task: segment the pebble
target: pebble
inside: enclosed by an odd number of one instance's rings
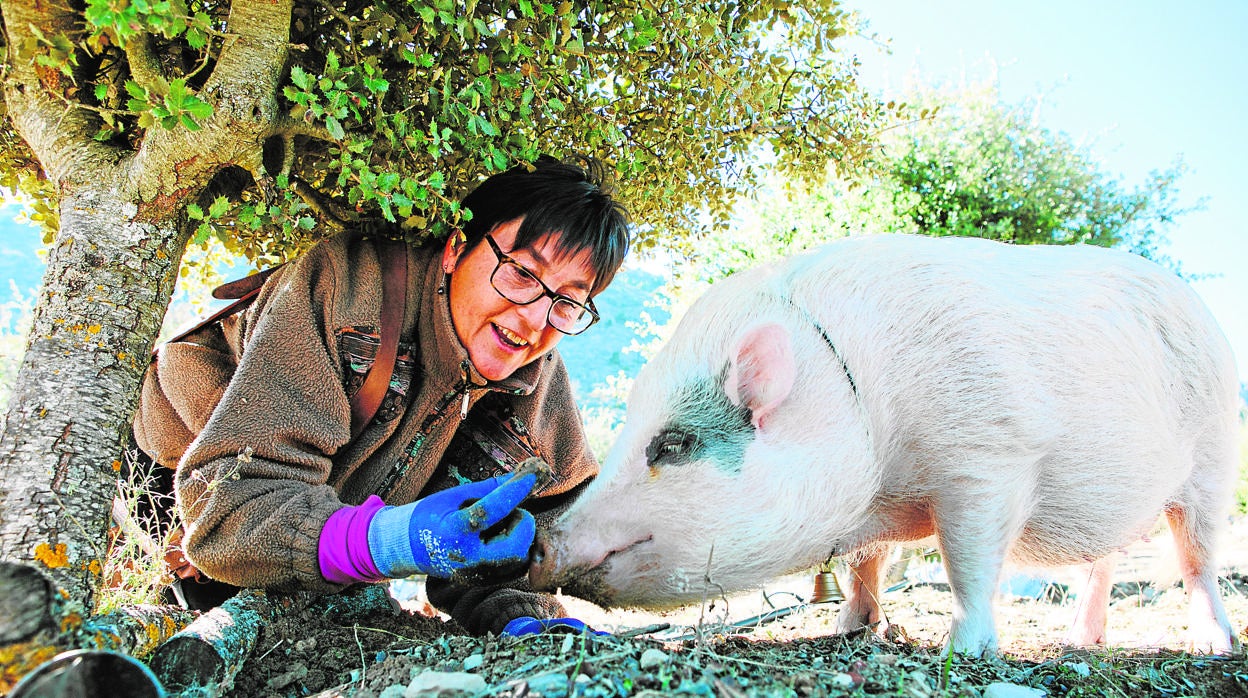
[[[466,672],[470,672],[480,667],[484,662],[484,656],[480,653],[474,653],[465,659],[463,663],[463,667]]]
[[[983,694],[983,698],[1038,698],[1048,695],[1045,691],[1029,687],[1006,683],[999,682],[990,684],[986,687]]]
[[[836,673],[830,678],[829,683],[834,687],[843,690],[849,690],[854,688],[858,682],[850,675],[846,673]]]
[[[1091,670],[1087,663],[1081,662],[1067,662],[1063,664],[1072,670],[1077,675],[1082,678],[1086,678],[1090,676]]]
[[[662,665],[668,660],[668,654],[656,648],[648,648],[642,654],[639,660],[639,665],[642,670],[650,670],[658,667]]]
[[[408,685],[402,694],[403,698],[431,698],[437,696],[478,693],[484,691],[487,687],[485,679],[479,675],[460,672],[443,672],[425,671],[417,675]]]
[[[568,675],[558,672],[551,672],[533,677],[527,680],[528,693],[535,693],[547,698],[559,698],[568,694]]]

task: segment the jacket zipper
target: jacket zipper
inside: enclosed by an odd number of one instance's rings
[[[417,432],[409,442],[402,455],[391,470],[377,493],[384,498],[408,471],[415,460],[415,454],[423,447],[424,441],[434,424],[448,414],[450,405],[457,399],[461,399],[460,410],[461,421],[465,420],[470,406],[470,396],[473,385],[468,378],[468,361],[460,364],[461,379],[454,389],[445,394],[426,417]]]

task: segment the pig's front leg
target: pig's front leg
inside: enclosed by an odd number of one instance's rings
[[[1114,569],[1120,556],[1116,552],[1093,562],[1090,569],[1088,581],[1078,597],[1078,605],[1074,621],[1066,637],[1067,643],[1078,646],[1086,646],[1104,644],[1108,604],[1112,587],[1112,578]]]
[[[879,601],[883,579],[888,567],[888,562],[893,546],[886,544],[873,544],[853,554],[849,560],[851,578],[848,592],[836,619],[835,628],[836,633],[846,633],[865,627],[870,627],[885,619]],[[875,629],[882,634],[887,628],[887,622]]]
[[[992,604],[1007,548],[1015,528],[1011,517],[1001,515],[1014,509],[984,493],[977,498],[967,497],[937,508],[937,534],[953,598],[953,613],[949,644],[958,653],[976,657],[996,651],[998,643]]]

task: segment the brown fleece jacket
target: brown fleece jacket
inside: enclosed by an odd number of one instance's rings
[[[187,528],[184,543],[188,559],[211,577],[237,586],[332,591],[340,588],[321,577],[317,553],[319,533],[332,512],[378,493],[390,506],[412,502],[447,480],[434,475],[460,423],[464,392],[473,406],[487,393],[497,394],[526,426],[538,449],[554,469],[555,479],[524,505],[542,520],[548,520],[599,467],[588,448],[562,359],[553,350],[499,383],[487,383],[473,368],[453,329],[438,247],[407,248],[408,289],[398,357],[388,396],[371,424],[353,441],[349,401],[375,353],[379,326],[383,267],[374,242],[355,232],[327,240],[273,274],[252,306],[206,333],[161,347],[145,382],[134,434],[143,450],[166,464],[177,458],[176,490],[179,509]],[[552,597],[519,591],[524,583],[482,597],[482,590],[431,580],[430,597],[473,631],[498,630],[512,615],[559,615],[563,610]],[[517,595],[511,604],[498,596]]]

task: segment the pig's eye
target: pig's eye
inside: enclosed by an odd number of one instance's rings
[[[657,435],[646,448],[647,463],[652,466],[667,463],[672,463],[684,459],[699,443],[698,438],[693,434],[681,431],[669,430]]]

